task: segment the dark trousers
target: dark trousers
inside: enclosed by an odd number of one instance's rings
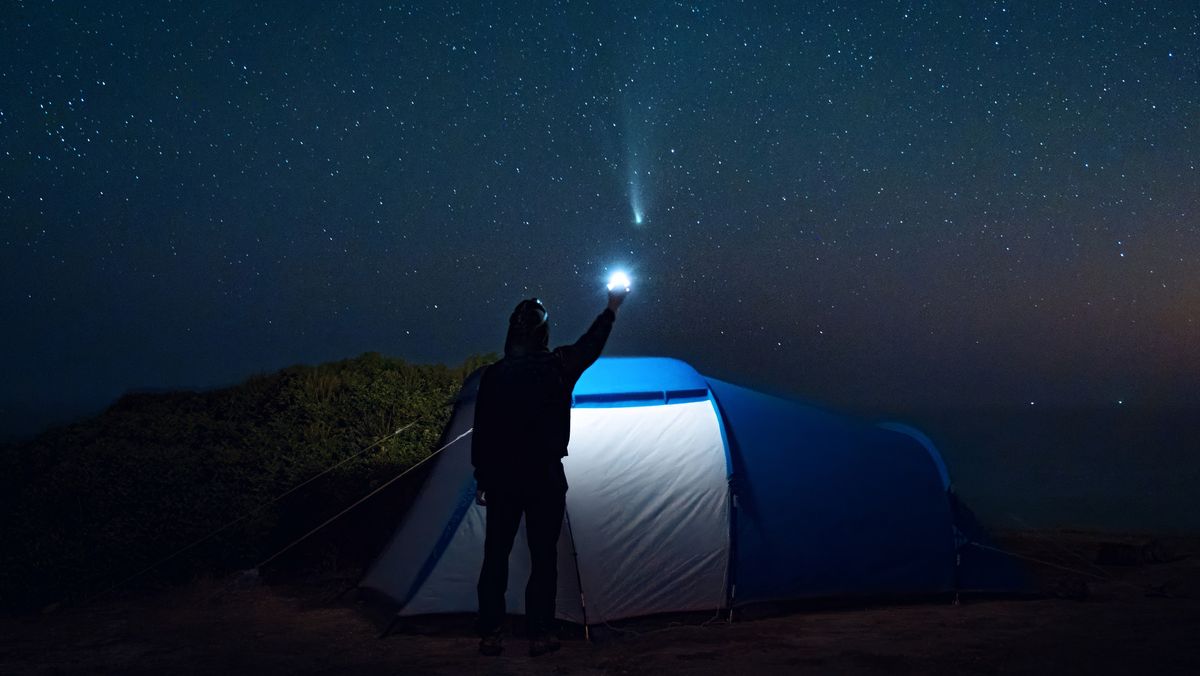
[[[554,625],[557,585],[557,542],[565,515],[565,480],[560,484],[557,480],[537,485],[494,487],[487,491],[486,528],[483,563],[478,584],[479,616],[478,631],[483,634],[499,631],[505,616],[505,597],[508,575],[508,560],[521,519],[524,514],[531,561],[531,571],[525,594],[526,623],[530,637],[550,631]]]

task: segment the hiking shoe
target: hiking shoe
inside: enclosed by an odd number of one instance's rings
[[[492,633],[481,637],[479,645],[479,653],[485,656],[497,656],[501,654],[503,650],[503,645],[501,637],[499,633]]]
[[[561,647],[561,643],[557,637],[548,634],[535,637],[530,639],[529,652],[530,657],[536,657],[559,650]]]

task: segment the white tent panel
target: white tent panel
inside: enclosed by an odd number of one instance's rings
[[[476,586],[482,564],[486,522],[484,508],[472,503],[447,547],[428,577],[410,601],[400,611],[400,615],[416,615],[438,613],[475,613],[478,609]],[[564,523],[558,546],[558,570],[557,617],[574,622],[583,622],[577,576],[568,533]],[[524,592],[530,569],[530,560],[523,519],[509,561],[509,573],[506,598],[507,612],[514,614],[524,614]]]
[[[482,563],[485,522],[483,509],[474,504],[467,511],[453,536],[428,576],[400,612],[401,615],[416,615],[434,613],[472,613],[477,611],[476,585]],[[510,560],[510,588],[514,577],[523,569],[528,572],[528,556],[522,557],[521,547],[514,547],[514,554]],[[523,529],[518,545],[524,542]]]
[[[573,530],[589,623],[660,612],[718,609],[725,604],[729,553],[729,503],[724,442],[713,404],[708,401],[635,407],[573,409],[570,454],[564,461],[568,481],[567,508]]]

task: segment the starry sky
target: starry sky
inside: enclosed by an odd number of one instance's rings
[[[106,2],[5,2],[0,14],[0,294],[6,374],[0,388],[10,427],[62,411],[98,408],[130,388],[211,387],[296,363],[313,363],[377,351],[418,361],[456,362],[469,354],[501,349],[508,312],[522,298],[537,295],[551,308],[552,341],[573,340],[603,306],[603,279],[617,266],[630,271],[635,286],[609,342],[609,354],[673,355],[716,377],[857,410],[968,406],[1168,406],[1200,400],[1200,6],[1193,2],[502,2],[496,3]]]

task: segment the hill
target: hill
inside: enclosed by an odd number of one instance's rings
[[[248,567],[427,456],[435,447],[463,378],[492,357],[473,356],[459,366],[419,365],[369,352],[355,359],[314,366],[296,366],[212,392],[129,393],[94,418],[49,431],[28,442],[0,448],[0,516],[4,541],[0,555],[0,608],[27,609],[95,594],[240,516],[251,515],[202,545],[137,579],[136,585],[158,585]],[[393,525],[397,500],[405,500],[404,488],[361,509],[339,529],[367,537],[326,537],[282,563],[285,570],[303,566],[360,564]],[[415,425],[276,503],[271,500],[410,422]]]

